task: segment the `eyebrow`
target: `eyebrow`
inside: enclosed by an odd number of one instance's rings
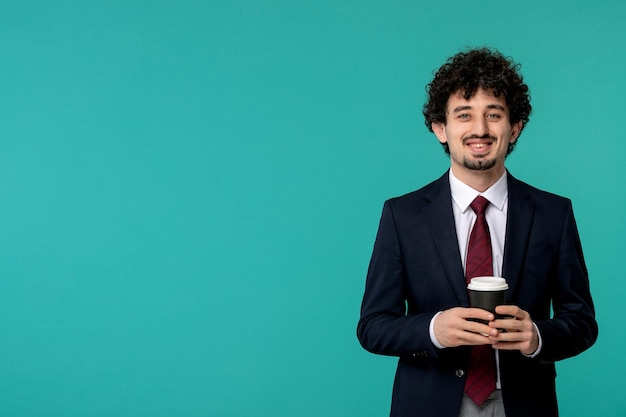
[[[463,105],[457,107],[453,109],[452,113],[458,113],[464,111],[473,109],[472,108],[472,106],[467,105]],[[489,109],[495,109],[503,111],[507,111],[506,110],[503,105],[497,104],[491,104],[486,106]]]

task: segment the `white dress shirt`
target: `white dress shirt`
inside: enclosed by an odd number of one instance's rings
[[[491,239],[493,270],[493,276],[502,276],[503,259],[508,207],[508,192],[507,173],[505,172],[500,179],[485,191],[481,193],[457,179],[450,169],[449,176],[453,204],[452,204],[459,250],[462,255],[462,264],[465,271],[467,252],[470,234],[477,216],[470,206],[473,200],[480,194],[491,202],[484,213],[488,224]],[[431,321],[429,330],[431,339],[434,345],[441,349],[444,348],[435,337],[434,330],[434,319],[442,312],[438,312]],[[497,375],[497,388],[500,388],[499,356],[496,349]],[[539,348],[531,357],[537,356],[541,348],[541,339],[539,335]]]
[[[493,270],[493,276],[502,276],[502,271],[505,237],[508,206],[508,189],[506,172],[500,179],[484,192],[480,193],[456,178],[450,169],[450,182],[453,205],[453,209],[457,238],[462,259],[463,268],[465,271],[467,252],[470,234],[477,216],[470,206],[471,202],[480,194],[490,202],[485,212],[486,220],[488,224],[491,239]]]

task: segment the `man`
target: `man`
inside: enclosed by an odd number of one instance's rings
[[[439,179],[412,193],[387,201],[384,206],[369,268],[357,332],[360,343],[370,352],[399,357],[392,398],[391,415],[399,417],[418,416],[452,417],[477,415],[551,417],[558,415],[555,387],[555,362],[581,353],[595,342],[598,331],[585,263],[570,200],[534,188],[514,178],[505,168],[505,158],[513,149],[529,117],[531,110],[528,89],[518,72],[519,67],[495,50],[475,49],[454,55],[438,71],[428,87],[428,100],[424,107],[426,123],[450,156],[450,169]],[[503,276],[508,281],[506,304],[496,307],[497,318],[488,311],[469,307],[467,284],[470,278],[479,275]],[[488,257],[476,270],[476,250]],[[480,241],[471,236],[479,228],[487,238]],[[478,201],[484,201],[482,208],[475,207]]]

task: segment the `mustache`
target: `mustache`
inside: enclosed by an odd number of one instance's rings
[[[482,135],[476,135],[474,134],[463,138],[463,142],[474,139],[490,139],[495,142],[497,139],[496,137],[488,134]]]

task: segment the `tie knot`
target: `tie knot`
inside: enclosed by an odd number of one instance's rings
[[[470,205],[473,211],[477,214],[483,214],[490,203],[487,199],[482,196],[479,195],[474,199]]]

